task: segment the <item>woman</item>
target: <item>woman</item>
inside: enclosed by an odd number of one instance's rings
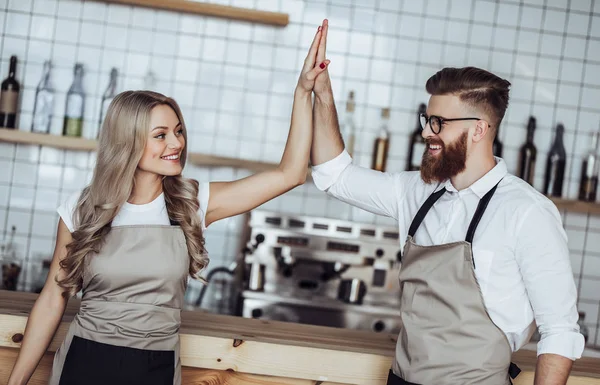
[[[141,384],[180,384],[179,334],[180,313],[188,276],[196,278],[208,262],[204,248],[203,230],[215,221],[248,211],[305,182],[312,137],[312,90],[316,76],[324,71],[329,61],[315,62],[324,38],[319,27],[306,59],[295,91],[290,132],[279,167],[237,181],[202,184],[180,176],[186,160],[187,131],[180,109],[174,100],[153,92],[128,91],[118,95],[110,105],[99,141],[97,164],[90,185],[60,206],[56,245],[48,279],[31,312],[20,352],[9,379],[9,384],[26,384],[48,346],[61,320],[68,298],[83,290],[81,306],[62,345],[55,356],[50,385]]]

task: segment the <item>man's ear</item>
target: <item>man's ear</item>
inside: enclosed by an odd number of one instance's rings
[[[491,134],[492,130],[490,126],[486,121],[482,120],[478,120],[476,123],[475,130],[473,137],[473,141],[477,143],[484,139],[486,136]]]

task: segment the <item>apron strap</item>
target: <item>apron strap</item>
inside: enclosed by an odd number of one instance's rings
[[[500,180],[496,185],[485,194],[480,201],[467,231],[466,242],[472,243],[476,229],[486,209],[488,204],[495,192],[500,182]],[[414,237],[420,225],[428,212],[437,201],[446,191],[445,187],[436,192],[432,193],[421,207],[414,218],[409,229],[408,236]]]
[[[480,201],[468,229],[465,241],[471,244],[473,240],[476,229],[486,209],[488,204],[495,192],[500,182],[500,180],[492,189],[488,191]]]
[[[180,225],[179,222],[176,221],[170,218],[169,217],[170,225],[173,226],[178,226]]]
[[[409,229],[408,236],[414,237],[417,230],[428,212],[435,203],[446,191],[445,187],[438,191],[431,194],[425,202],[421,207],[414,218]]]

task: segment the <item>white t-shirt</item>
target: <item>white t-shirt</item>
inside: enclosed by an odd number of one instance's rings
[[[155,199],[150,203],[138,205],[126,202],[117,214],[112,223],[112,227],[132,225],[170,225],[166,204],[163,192]],[[73,214],[80,196],[81,190],[72,194],[57,210],[61,218],[69,230],[73,233],[74,227]],[[206,229],[204,224],[209,200],[209,182],[200,183],[198,196],[200,207],[198,214],[200,215],[202,222],[202,230]]]

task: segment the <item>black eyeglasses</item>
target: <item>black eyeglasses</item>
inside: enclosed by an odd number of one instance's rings
[[[424,113],[420,113],[419,118],[422,130],[424,130],[428,122],[431,129],[435,134],[440,134],[442,127],[445,122],[457,121],[470,120],[480,120],[480,118],[468,117],[470,118],[456,118],[448,119],[433,115],[429,117]]]

